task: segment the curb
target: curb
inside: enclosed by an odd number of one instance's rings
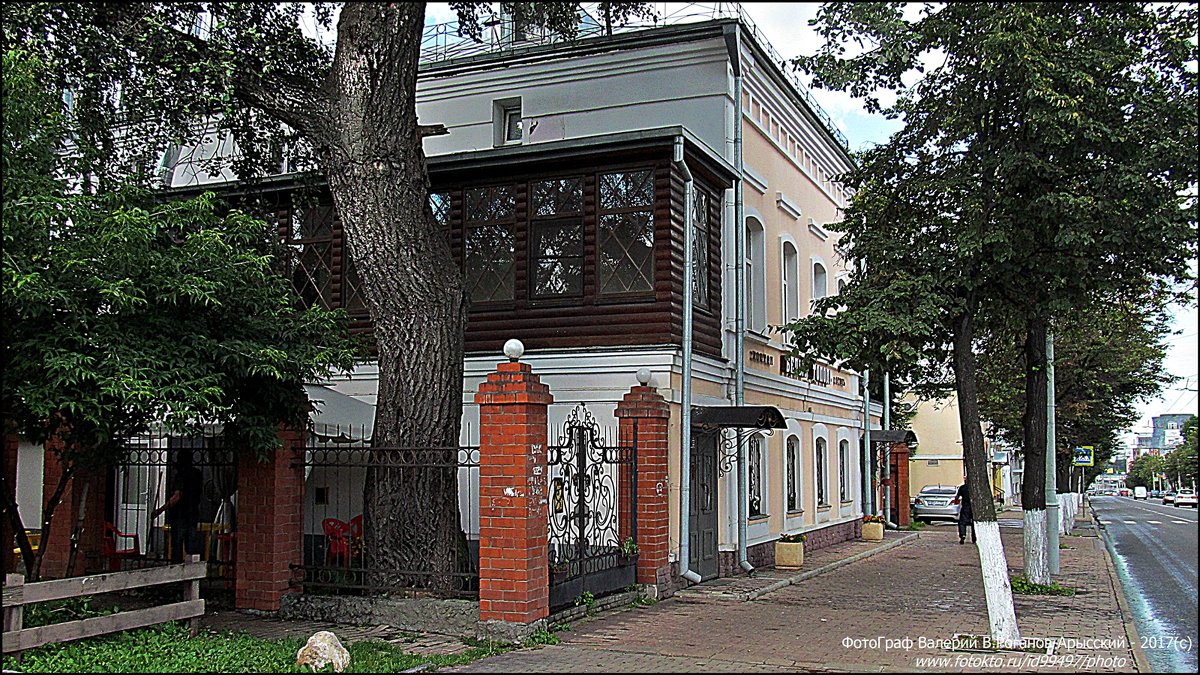
[[[791,585],[834,570],[843,566],[872,556],[920,537],[918,532],[914,532],[874,548],[866,550],[846,558],[829,563],[821,567],[780,580],[762,588],[751,591],[745,594],[745,600],[755,600],[769,593]]]
[[[1103,541],[1104,558],[1112,586],[1122,614],[1127,618],[1124,622],[1125,631],[1135,660],[1138,672],[1149,673],[1153,671],[1141,643],[1140,636],[1137,630],[1136,621],[1125,594],[1124,586],[1116,570],[1115,562],[1112,557],[1107,531],[1093,508],[1090,514],[1099,538]]]

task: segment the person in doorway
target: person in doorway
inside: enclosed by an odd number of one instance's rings
[[[186,554],[199,553],[197,531],[200,500],[202,495],[203,479],[200,470],[194,467],[192,461],[192,450],[182,449],[177,452],[173,475],[168,490],[169,497],[165,503],[153,511],[151,518],[155,518],[161,513],[166,512],[171,534],[170,560],[174,563],[182,563]]]
[[[967,528],[970,527],[972,543],[976,543],[976,535],[973,522],[973,515],[971,505],[969,490],[965,481],[959,488],[957,492],[956,498],[959,502],[960,508],[958,519],[958,527],[959,541],[960,545],[965,544],[965,536]]]

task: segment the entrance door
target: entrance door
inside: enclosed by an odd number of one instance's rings
[[[692,436],[690,479],[689,536],[689,567],[704,580],[718,577],[717,536],[717,501],[716,494],[717,472],[717,441],[720,434],[706,433],[694,428]]]

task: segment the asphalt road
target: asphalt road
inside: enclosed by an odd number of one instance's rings
[[[1124,589],[1131,606],[1144,650],[1155,672],[1196,672],[1198,619],[1197,596],[1197,509],[1162,505],[1158,499],[1135,500],[1130,497],[1098,496],[1091,498],[1090,503],[1104,527],[1106,542],[1113,554]]]

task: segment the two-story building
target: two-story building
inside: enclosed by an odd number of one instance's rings
[[[732,574],[741,562],[770,564],[775,540],[783,533],[808,532],[810,548],[857,537],[863,509],[866,456],[861,443],[866,413],[860,376],[827,364],[799,373],[785,358],[787,346],[773,328],[808,313],[811,301],[838,292],[846,271],[827,223],[836,221],[849,196],[834,178],[852,166],[845,139],[792,75],[741,8],[724,2],[705,15],[606,33],[590,20],[572,42],[518,28],[501,16],[482,43],[457,40],[453,29],[430,27],[419,73],[417,107],[422,124],[444,124],[449,134],[426,138],[434,213],[448,233],[471,303],[465,339],[462,424],[467,442],[479,419],[473,396],[510,338],[522,340],[525,360],[554,393],[550,424],[559,423],[582,401],[598,420],[607,420],[642,368],[670,404],[671,549],[677,557],[683,530],[689,534],[687,567],[703,578]],[[315,205],[292,205],[294,178],[287,163],[270,183],[281,237],[299,252],[290,272],[306,301],[345,308],[360,331],[371,327],[338,216],[327,196]],[[233,150],[230,141],[210,135],[205,144],[174,153],[164,167],[164,183],[179,189],[230,187],[237,180],[230,172],[208,173],[204,160]],[[347,425],[370,424],[377,386],[377,365],[366,361],[348,377],[311,386],[312,396],[341,405]],[[787,426],[767,433],[743,428],[740,448],[732,429],[715,436],[689,424],[700,407],[773,406]],[[690,504],[681,503],[681,467],[689,468]],[[361,486],[346,483],[320,488],[361,492]],[[311,485],[327,480],[322,471],[308,474]],[[685,304],[685,286],[691,278],[691,306]],[[685,426],[692,446],[684,452]]]

